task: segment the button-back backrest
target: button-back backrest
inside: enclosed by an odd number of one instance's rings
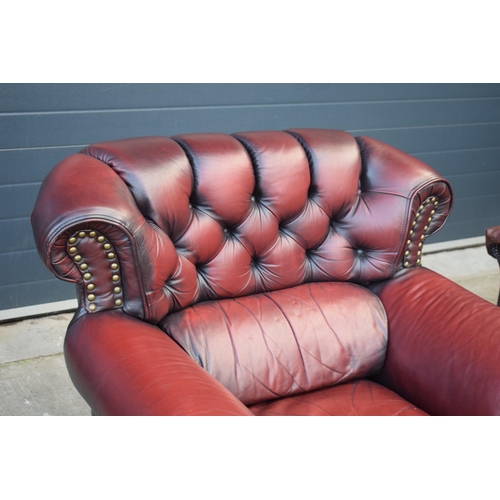
[[[175,246],[177,263],[163,282],[155,285],[155,318],[204,300],[233,297],[281,289],[313,281],[350,281],[363,284],[392,277],[400,262],[406,236],[409,198],[387,187],[388,174],[382,168],[369,173],[356,139],[346,132],[320,129],[298,129],[283,132],[269,131],[234,134],[200,134],[130,139],[93,145],[81,151],[106,163],[117,172],[127,185],[146,220],[164,232]],[[390,174],[404,178],[405,173]]]

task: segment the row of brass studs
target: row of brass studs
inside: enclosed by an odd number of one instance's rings
[[[82,260],[82,256],[78,254],[78,250],[76,246],[70,246],[68,251],[83,273],[83,278],[86,282],[86,290],[93,293],[88,293],[86,297],[90,304],[89,309],[92,313],[97,309],[97,305],[94,303],[96,296],[94,292],[96,286],[91,282],[88,281],[93,277],[88,270],[88,264],[84,263],[78,264]],[[88,237],[93,238],[97,238],[98,243],[103,243],[103,249],[106,251],[112,249],[111,243],[107,242],[105,237],[101,235],[97,236],[97,232],[92,230],[88,233]],[[112,274],[112,280],[116,285],[120,278],[119,272]],[[121,286],[115,286],[113,289],[114,294],[117,295],[121,294],[122,290]],[[73,245],[77,243],[77,237],[73,236],[68,239],[68,244]],[[114,262],[110,265],[111,271],[118,271],[119,267],[118,263]],[[117,298],[114,302],[115,306],[120,307],[124,304],[121,298]],[[78,238],[82,239],[87,236],[87,232],[82,231],[78,233]],[[109,259],[115,259],[116,255],[112,252],[108,252],[106,257]]]
[[[429,204],[433,204],[435,208],[431,210],[430,215],[425,223],[424,229],[424,233],[428,231],[431,222],[436,212],[435,207],[436,209],[439,203],[436,197],[429,197],[422,203],[418,209],[413,222],[412,227],[409,233],[410,238],[407,241],[407,248],[404,254],[406,258],[403,265],[406,268],[410,266],[409,258],[410,254],[410,247],[412,243],[411,237],[414,235],[415,229],[424,210]],[[416,265],[421,265],[421,258],[424,241],[427,236],[427,234],[422,234],[419,241],[418,246]]]

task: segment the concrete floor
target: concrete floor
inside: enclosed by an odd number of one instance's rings
[[[73,386],[66,369],[62,352],[64,335],[72,314],[66,313],[56,315],[8,323],[0,325],[0,416],[22,416],[77,415],[90,416],[90,409]],[[486,253],[485,246],[423,255],[423,265],[445,276],[487,300],[496,304],[499,285],[499,275],[497,262]]]
[[[68,313],[38,318],[34,318],[0,325],[0,415],[29,415],[90,415],[90,409],[73,386],[66,369],[62,352],[65,332],[73,314]]]

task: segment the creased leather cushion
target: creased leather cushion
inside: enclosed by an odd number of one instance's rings
[[[366,289],[354,284],[329,282],[305,284],[288,289],[239,298],[201,303],[169,315],[159,324],[187,353],[245,404],[253,403],[305,392],[373,374],[379,370],[384,362],[387,340],[387,324],[385,310],[377,297]]]
[[[368,380],[358,380],[348,383],[282,399],[258,404],[249,408],[256,416],[423,416],[428,415],[392,391],[378,384]]]

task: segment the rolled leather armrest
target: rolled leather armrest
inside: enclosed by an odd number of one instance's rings
[[[388,316],[389,338],[386,362],[376,381],[395,391],[423,410],[433,415],[500,415],[500,309],[449,280],[425,268],[413,268],[388,281],[373,284],[369,287],[381,298]]]
[[[82,316],[70,325],[65,341],[65,357],[69,372],[74,384],[96,415],[253,415],[248,408],[197,364],[171,339],[157,327],[117,311],[106,311]]]
[[[394,272],[401,268],[419,266],[421,262],[422,248],[427,238],[441,229],[448,217],[452,206],[452,189],[450,184],[436,171],[416,158],[379,141],[366,137],[357,137],[356,139],[360,148],[363,168],[361,179],[361,184],[364,188],[388,195],[392,198],[406,201],[406,208],[401,212],[404,216],[403,225],[402,244],[399,249]]]
[[[142,215],[126,183],[109,165],[94,157],[79,153],[67,157],[53,169],[43,182],[31,217],[37,248],[41,258],[50,271],[60,279],[78,284],[80,304],[90,313],[121,307],[129,314],[154,323],[164,316],[165,311],[156,312],[155,305],[164,298],[160,288],[175,270],[178,261],[173,243],[161,229]],[[94,297],[89,300],[87,288],[90,283]],[[115,296],[112,289],[118,285],[121,290],[120,295]]]

